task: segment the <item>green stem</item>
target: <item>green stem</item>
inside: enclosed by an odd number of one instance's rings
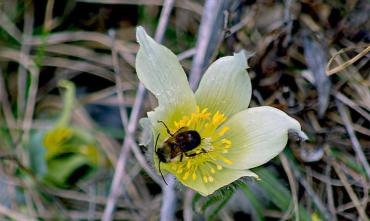
[[[62,112],[60,117],[55,126],[56,127],[62,127],[66,126],[69,122],[71,117],[71,112],[72,114],[73,107],[75,100],[75,85],[71,82],[66,80],[62,80],[57,84],[61,87],[66,89],[64,97],[64,104]]]

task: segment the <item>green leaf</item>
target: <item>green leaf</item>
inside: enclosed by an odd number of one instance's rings
[[[241,182],[240,184],[240,188],[245,194],[248,200],[249,200],[253,207],[255,212],[255,218],[260,221],[262,221],[264,220],[264,216],[263,213],[264,207],[259,201],[254,194],[250,189],[247,183]]]
[[[254,171],[259,175],[261,179],[258,183],[267,193],[272,203],[282,211],[285,212],[289,209],[290,203],[292,200],[290,192],[268,169],[264,168],[257,168],[252,171]],[[299,206],[299,216],[300,214],[299,220],[304,221],[310,221],[311,219],[308,212],[301,206]]]
[[[65,186],[69,184],[67,182],[69,177],[73,174],[73,172],[82,167],[86,165],[90,165],[88,160],[87,160],[85,156],[78,154],[72,154],[67,156],[54,159],[49,161],[48,164],[48,170],[47,174],[45,178],[52,183],[53,183],[60,186]]]
[[[217,201],[220,203],[209,213],[209,215],[206,219],[207,221],[211,221],[215,219],[219,212],[227,203],[231,198],[233,194],[236,191],[231,191],[224,194],[221,200],[221,202]]]

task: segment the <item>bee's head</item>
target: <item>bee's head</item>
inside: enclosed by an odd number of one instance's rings
[[[166,148],[158,148],[156,152],[158,158],[160,162],[162,162],[166,163],[170,161],[170,154],[167,150],[166,152]]]

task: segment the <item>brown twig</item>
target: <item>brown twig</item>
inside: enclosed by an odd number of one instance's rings
[[[370,45],[366,46],[360,46],[362,47],[366,47],[364,50],[359,53],[354,57],[347,61],[334,68],[330,69],[330,67],[335,58],[346,51],[352,50],[355,48],[350,48],[342,49],[339,51],[333,56],[332,56],[327,65],[326,69],[326,73],[327,75],[331,75],[336,73],[346,68],[354,63],[361,58],[366,55],[370,52]],[[358,48],[360,47],[355,47]]]
[[[352,146],[359,160],[363,166],[369,177],[370,175],[370,167],[365,155],[363,151],[360,143],[356,136],[352,126],[352,123],[350,117],[349,117],[343,104],[337,100],[336,101],[336,105],[338,109],[340,115],[342,119],[346,129],[350,137],[350,139],[353,145]]]
[[[351,187],[346,176],[345,175],[342,171],[342,170],[339,164],[335,161],[333,161],[333,166],[337,174],[344,185],[345,188],[356,208],[362,221],[366,221],[369,220],[365,212],[365,210],[362,206],[361,203],[358,198],[354,191]]]
[[[284,153],[281,153],[279,156],[283,166],[284,170],[287,175],[289,183],[291,189],[293,202],[295,215],[295,220],[298,221],[299,221],[299,208],[298,195],[298,191],[295,178],[288,160]]]

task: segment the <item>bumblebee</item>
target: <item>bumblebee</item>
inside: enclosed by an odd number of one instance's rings
[[[187,157],[191,157],[196,155],[200,153],[189,153],[200,145],[202,139],[199,133],[195,130],[191,130],[187,127],[183,127],[179,129],[174,133],[171,132],[167,126],[163,121],[158,121],[158,123],[162,123],[166,129],[166,130],[170,137],[166,139],[157,150],[157,144],[159,137],[159,133],[156,140],[155,148],[155,152],[159,160],[159,170],[164,180],[162,173],[160,169],[160,163],[167,163],[175,161],[179,157],[180,157],[179,161],[182,162],[184,155]],[[202,148],[202,153],[206,152]]]

